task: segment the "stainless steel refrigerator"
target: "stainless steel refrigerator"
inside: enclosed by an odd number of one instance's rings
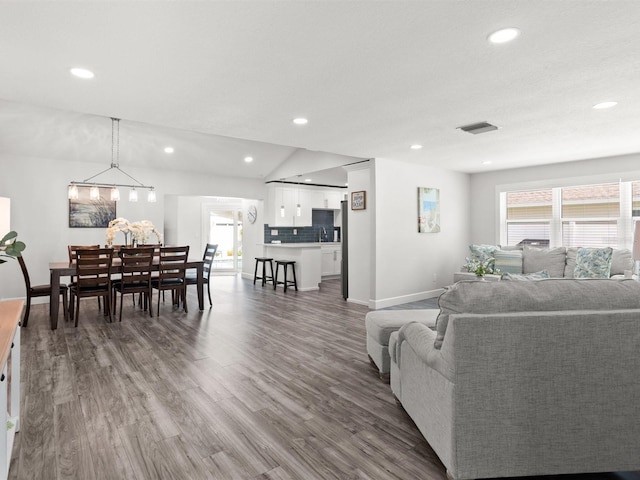
[[[346,301],[348,298],[348,202],[344,199],[341,203],[342,218],[341,233],[342,261],[341,259],[341,278],[342,296]]]

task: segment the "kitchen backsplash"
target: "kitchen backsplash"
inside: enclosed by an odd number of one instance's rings
[[[265,223],[264,228],[264,243],[270,243],[274,240],[284,243],[302,243],[319,242],[321,236],[325,235],[322,241],[334,242],[334,231],[337,232],[338,241],[341,241],[341,236],[340,227],[334,227],[334,212],[331,210],[312,210],[312,227],[271,227]],[[277,231],[278,235],[271,235],[273,230]],[[327,234],[323,234],[323,228],[326,233]],[[294,236],[294,230],[297,232]]]

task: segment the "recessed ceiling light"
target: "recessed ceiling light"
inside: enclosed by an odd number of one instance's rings
[[[517,28],[510,27],[506,28],[496,31],[489,35],[488,40],[492,43],[496,44],[500,44],[509,42],[513,40],[518,36],[520,32]]]
[[[293,123],[297,125],[305,125],[308,123],[308,119],[300,117],[298,118],[293,119]]]
[[[307,178],[303,181],[307,182],[311,182],[313,180],[311,178]]]
[[[414,150],[419,150],[423,148],[423,146],[419,144],[412,144],[410,148]]]
[[[167,147],[165,147],[164,150],[165,153],[170,154],[174,153],[174,148],[169,146]]]
[[[484,161],[483,160],[482,165],[489,165],[493,163],[492,161],[488,160]]]
[[[617,102],[613,101],[605,101],[607,102],[602,102],[595,105],[591,108],[598,109],[606,109],[611,108],[617,105]]]
[[[91,79],[95,76],[93,72],[89,70],[82,68],[71,68],[70,71],[71,74],[79,78],[87,79]]]
[[[247,157],[244,157],[244,161],[247,163],[249,163],[253,161],[253,157],[249,156],[245,156]]]

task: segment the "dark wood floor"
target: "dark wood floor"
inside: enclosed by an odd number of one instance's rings
[[[22,330],[22,431],[16,436],[9,479],[302,479],[445,479],[444,469],[404,411],[395,404],[388,385],[381,382],[369,364],[365,350],[364,307],[344,302],[339,293],[339,280],[323,283],[320,292],[275,291],[236,277],[216,277],[211,281],[215,306],[200,314],[195,297],[190,298],[191,312],[174,311],[168,303],[161,307],[161,317],[150,319],[127,303],[122,323],[106,324],[93,299],[83,301],[78,329],[65,325],[53,332],[49,329],[44,305],[33,307],[28,329]],[[581,479],[640,478],[637,474],[562,477]]]

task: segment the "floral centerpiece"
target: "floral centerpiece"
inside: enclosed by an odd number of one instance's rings
[[[110,222],[106,231],[106,245],[112,245],[115,238],[115,233],[122,232],[125,238],[125,245],[129,245],[131,234],[131,242],[134,242],[140,245],[146,244],[150,234],[153,233],[157,239],[157,243],[162,243],[162,236],[160,233],[150,221],[146,220],[130,223],[127,219],[121,218],[116,218]]]
[[[474,273],[477,277],[482,277],[487,274],[496,274],[501,272],[497,269],[495,269],[495,258],[489,258],[485,260],[476,259],[472,259],[466,258],[467,262],[465,266],[468,272]]]
[[[17,240],[17,236],[18,234],[14,231],[12,231],[3,236],[0,242],[0,264],[5,263],[8,261],[4,258],[14,258],[20,256],[22,251],[27,247],[23,242]]]

